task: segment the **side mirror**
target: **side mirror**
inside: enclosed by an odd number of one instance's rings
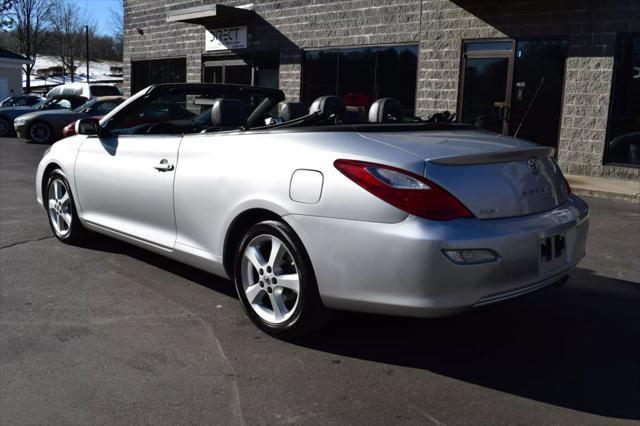
[[[85,135],[98,135],[100,127],[98,119],[92,118],[86,118],[77,120],[75,124],[75,128],[76,134]]]

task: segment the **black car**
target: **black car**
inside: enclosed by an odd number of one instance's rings
[[[39,103],[32,106],[0,107],[0,137],[14,135],[14,120],[18,117],[33,111],[64,109],[72,109],[81,105],[87,101],[85,97],[73,95],[61,95],[44,99]]]

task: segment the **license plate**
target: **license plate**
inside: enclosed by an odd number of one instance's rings
[[[539,270],[540,274],[545,274],[565,265],[567,260],[566,235],[562,234],[558,234],[553,236],[542,239],[538,241]]]

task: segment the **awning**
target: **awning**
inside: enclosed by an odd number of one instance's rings
[[[201,25],[207,28],[211,28],[230,24],[235,25],[245,23],[250,20],[255,16],[255,12],[250,9],[219,4],[207,5],[174,10],[167,13],[166,22],[181,22]]]

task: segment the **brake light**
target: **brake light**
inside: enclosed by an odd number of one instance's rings
[[[427,179],[404,170],[389,166],[360,161],[339,159],[334,162],[334,166],[343,174],[367,191],[386,202],[410,214],[432,220],[449,220],[458,218],[473,217],[472,213],[459,201],[444,189]]]

